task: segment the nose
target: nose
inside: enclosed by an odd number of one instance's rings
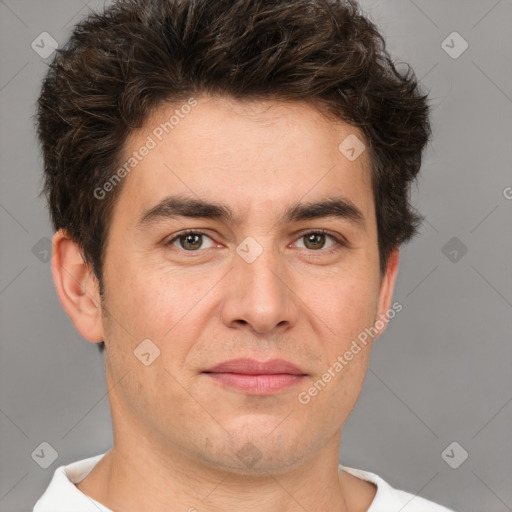
[[[257,333],[267,333],[281,332],[288,329],[297,322],[299,299],[293,289],[293,279],[282,258],[271,247],[266,247],[253,261],[244,258],[237,253],[234,258],[233,267],[226,277],[225,290],[225,297],[222,309],[222,320],[226,326],[249,329]]]

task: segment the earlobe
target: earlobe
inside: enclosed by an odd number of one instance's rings
[[[52,250],[52,273],[59,298],[65,310],[68,314],[79,332],[83,337],[92,342],[98,342],[103,341],[103,332],[100,297],[98,283],[91,268],[85,264],[78,245],[70,238],[66,231],[61,229],[54,234]]]
[[[379,329],[379,336],[385,330],[390,316],[389,311],[391,308],[391,303],[395,284],[399,266],[399,247],[396,247],[391,253],[389,257],[385,273],[381,281],[377,314],[374,322],[377,327],[384,324],[383,328]]]

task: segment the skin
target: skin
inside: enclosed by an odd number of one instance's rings
[[[343,426],[358,399],[365,376],[372,339],[307,406],[298,402],[298,393],[307,390],[349,348],[353,340],[389,309],[398,268],[398,248],[391,254],[385,274],[380,275],[376,221],[367,151],[351,162],[337,148],[348,135],[364,136],[350,125],[329,120],[307,103],[239,102],[229,98],[202,96],[189,114],[125,177],[109,230],[104,267],[105,301],[101,304],[97,282],[77,247],[62,230],[54,234],[52,268],[59,298],[81,335],[91,342],[106,341],[106,374],[114,433],[114,446],[77,488],[113,510],[133,511],[150,510],[214,512],[242,510],[271,512],[312,511],[366,511],[375,496],[375,486],[337,469]],[[216,364],[242,356],[264,361],[281,357],[299,366],[308,375],[300,384],[267,396],[251,395],[223,386],[201,372]],[[139,231],[135,226],[142,213],[168,195],[176,193],[226,204],[242,219],[238,225],[210,219],[166,218]],[[364,214],[365,227],[334,216],[279,225],[276,220],[286,207],[298,201],[315,201],[336,195],[350,199]],[[154,111],[142,128],[132,134],[124,146],[124,157],[141,147],[155,128],[171,116],[177,105],[165,105]],[[143,365],[133,352],[148,337],[161,351],[150,367]],[[250,235],[264,250],[251,264],[239,256],[235,249]],[[206,233],[193,250],[185,241],[169,244],[176,234],[191,227]],[[323,228],[345,238],[349,245],[340,247],[329,236],[307,245],[306,233]],[[249,442],[261,457],[252,467],[236,453]]]

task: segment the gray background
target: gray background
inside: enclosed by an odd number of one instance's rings
[[[375,345],[361,398],[345,427],[340,460],[347,465],[375,472],[394,485],[459,510],[497,512],[512,510],[512,376],[512,314],[512,188],[512,50],[512,2],[508,0],[364,0],[361,5],[380,28],[394,57],[410,63],[432,98],[434,138],[426,154],[419,184],[413,190],[413,202],[427,218],[419,236],[401,250],[401,265],[394,298],[404,306]],[[0,388],[0,510],[5,512],[29,510],[49,483],[56,467],[109,450],[112,438],[102,356],[94,346],[81,338],[61,306],[54,288],[47,251],[52,233],[43,199],[39,197],[42,163],[35,140],[32,116],[47,62],[30,45],[45,30],[63,45],[73,24],[91,9],[104,5],[98,0],[0,0],[0,67],[1,157],[0,220],[1,226],[0,283],[1,331]],[[30,456],[44,440],[58,452],[58,458],[44,470]],[[444,461],[441,453],[454,441],[458,443],[445,459],[456,465],[467,450],[468,458],[455,470]],[[449,36],[456,30],[470,45],[457,59],[446,52],[461,49],[461,40]]]

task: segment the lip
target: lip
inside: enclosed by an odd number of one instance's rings
[[[263,362],[252,359],[244,358],[240,358],[223,362],[207,370],[208,373],[233,373],[249,375],[272,375],[279,374],[302,375],[306,375],[300,368],[288,361],[281,359],[273,359]]]
[[[298,367],[290,362],[282,359],[274,359],[263,362],[251,359],[234,359],[219,364],[203,372],[204,374],[225,386],[229,388],[234,388],[245,393],[260,395],[268,395],[281,391],[298,384],[308,375]]]

